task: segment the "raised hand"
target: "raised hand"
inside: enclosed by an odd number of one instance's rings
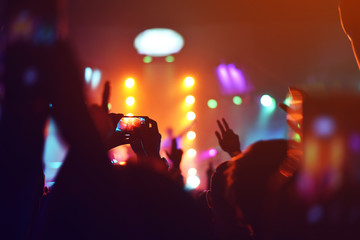
[[[166,154],[169,159],[170,159],[173,164],[173,168],[180,168],[180,164],[182,159],[183,151],[183,150],[178,148],[177,145],[176,138],[173,138],[172,140],[171,151],[170,153],[166,151]]]
[[[221,134],[217,131],[216,130],[215,134],[218,140],[220,147],[232,157],[233,157],[241,153],[239,136],[233,132],[233,130],[229,128],[228,124],[224,118],[222,118],[222,124],[218,119],[217,121]]]

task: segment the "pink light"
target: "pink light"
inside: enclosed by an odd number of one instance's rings
[[[210,157],[213,157],[217,155],[217,150],[215,149],[210,149],[209,152],[208,151]]]

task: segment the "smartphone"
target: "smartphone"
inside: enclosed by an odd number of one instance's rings
[[[119,121],[117,125],[116,130],[117,132],[128,133],[133,133],[135,129],[146,128],[150,127],[149,126],[149,118],[146,116],[123,116]]]

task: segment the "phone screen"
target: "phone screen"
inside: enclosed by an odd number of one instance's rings
[[[143,127],[146,127],[148,124],[148,118],[143,116],[125,116],[121,118],[117,125],[116,130],[116,131],[121,132],[131,133],[132,132],[136,129]]]

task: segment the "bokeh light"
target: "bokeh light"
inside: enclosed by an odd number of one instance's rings
[[[195,149],[192,148],[187,151],[187,156],[190,158],[194,158],[196,156],[197,152]]]
[[[186,116],[189,121],[191,121],[195,120],[196,116],[197,115],[193,112],[191,111],[189,112],[188,112]]]
[[[124,116],[134,116],[134,114],[130,113],[129,113]]]
[[[146,63],[151,63],[152,61],[152,57],[150,56],[146,56],[143,58],[143,62]]]
[[[242,98],[238,96],[234,96],[233,99],[233,103],[236,105],[241,105],[242,103]]]
[[[197,173],[197,169],[193,168],[190,168],[188,171],[188,175],[193,176],[195,176]]]
[[[209,102],[207,103],[209,108],[214,109],[216,108],[218,104],[216,100],[215,99],[211,99],[207,101]]]
[[[133,106],[135,103],[135,98],[133,97],[128,97],[126,100],[126,104],[129,106]]]
[[[90,67],[86,67],[85,70],[85,74],[84,72],[86,84],[87,82],[88,84],[91,80],[93,72],[91,68]]]
[[[187,138],[190,140],[194,140],[196,137],[196,133],[193,131],[189,131],[187,134]]]
[[[185,100],[188,105],[191,105],[195,103],[195,97],[191,95],[188,95]]]
[[[215,149],[210,149],[208,152],[209,156],[212,157],[216,156],[217,154],[217,150]]]
[[[175,61],[175,58],[172,56],[167,56],[165,59],[166,62],[171,63]]]
[[[187,77],[185,78],[184,83],[185,87],[189,88],[193,86],[195,83],[195,82],[194,78],[193,78],[189,76],[190,77]]]
[[[260,104],[261,102],[262,106],[267,107],[271,107],[275,105],[275,101],[271,96],[267,95],[263,95],[260,100]]]
[[[94,70],[92,74],[91,84],[91,88],[94,89],[98,87],[101,81],[101,71],[99,70]]]
[[[135,84],[135,80],[132,78],[128,78],[127,80],[126,78],[125,85],[127,88],[133,88]]]
[[[200,185],[200,181],[199,177],[195,176],[188,176],[187,179],[186,184],[186,188],[189,189],[195,189]]]
[[[112,107],[112,104],[110,103],[108,103],[108,110],[110,111]]]

